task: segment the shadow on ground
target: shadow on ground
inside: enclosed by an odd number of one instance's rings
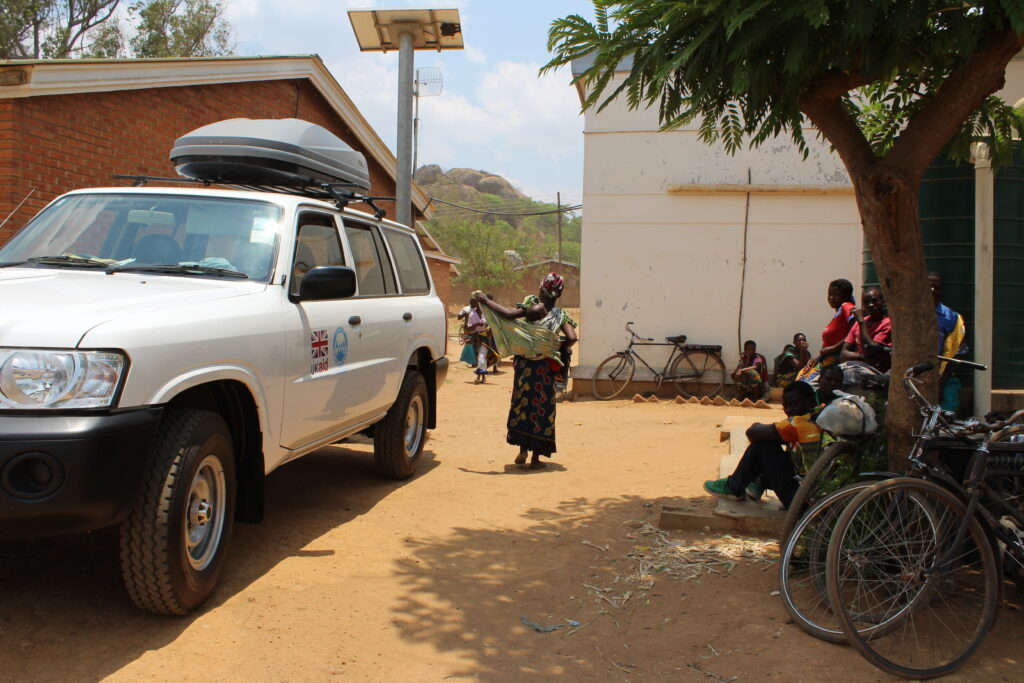
[[[227,565],[217,591],[206,605],[189,617],[162,617],[140,612],[130,601],[121,583],[116,528],[90,534],[32,541],[0,543],[0,680],[64,680],[53,663],[74,656],[76,680],[99,680],[149,651],[173,641],[201,615],[225,602],[286,558],[311,554],[303,549],[309,542],[363,514],[406,483],[381,479],[374,473],[372,456],[344,446],[331,446],[280,468],[267,479],[265,521],[258,525],[236,524]],[[433,451],[425,450],[418,476],[424,476],[437,466]]]
[[[457,527],[435,543],[409,539],[412,556],[396,562],[395,571],[407,589],[394,608],[395,624],[404,638],[416,643],[426,643],[441,651],[455,653],[474,664],[448,674],[448,678],[466,678],[483,681],[542,680],[565,677],[571,680],[612,680],[634,672],[644,653],[623,648],[622,632],[617,628],[629,619],[638,630],[663,627],[662,617],[651,614],[630,615],[616,604],[643,595],[628,575],[636,575],[636,566],[624,559],[635,540],[630,535],[656,520],[656,507],[647,499],[626,497],[591,501],[580,498],[564,502],[555,509],[531,509],[523,515],[530,523],[524,530]],[[524,622],[523,618],[540,627],[562,627],[542,633]]]

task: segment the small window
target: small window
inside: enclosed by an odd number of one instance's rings
[[[397,293],[397,289],[389,258],[380,237],[372,227],[346,223],[345,228],[351,250],[357,277],[359,296],[378,296]]]
[[[430,286],[425,265],[413,236],[393,230],[385,230],[384,234],[394,259],[402,289],[404,294],[425,294],[430,292]]]
[[[324,214],[310,213],[303,213],[299,219],[292,272],[291,293],[297,296],[302,277],[314,267],[346,265],[333,217]]]

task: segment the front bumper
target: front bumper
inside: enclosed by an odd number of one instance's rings
[[[159,423],[162,409],[154,408],[100,415],[0,415],[0,540],[23,539],[94,530],[123,520],[131,509],[141,484],[151,439]]]

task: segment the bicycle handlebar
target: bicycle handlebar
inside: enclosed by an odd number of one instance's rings
[[[625,328],[634,338],[643,341],[654,341],[654,338],[647,338],[641,336],[637,333],[630,326],[635,323],[632,321],[626,322]]]
[[[986,371],[989,369],[986,365],[960,359],[942,356],[941,355],[936,357],[940,360],[963,366],[975,370]]]

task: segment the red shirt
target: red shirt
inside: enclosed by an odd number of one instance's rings
[[[890,317],[886,316],[877,321],[868,318],[864,319],[865,330],[869,339],[876,343],[891,346],[892,342],[892,329]],[[854,324],[844,341],[854,345],[855,352],[867,359],[862,349],[859,326]],[[890,368],[891,362],[890,354],[886,352],[880,352],[872,357],[872,364],[882,372],[886,371]]]
[[[823,346],[831,346],[845,340],[851,328],[855,322],[855,318],[852,312],[855,306],[852,302],[845,302],[837,309],[833,318],[823,331],[822,336],[822,342]]]

